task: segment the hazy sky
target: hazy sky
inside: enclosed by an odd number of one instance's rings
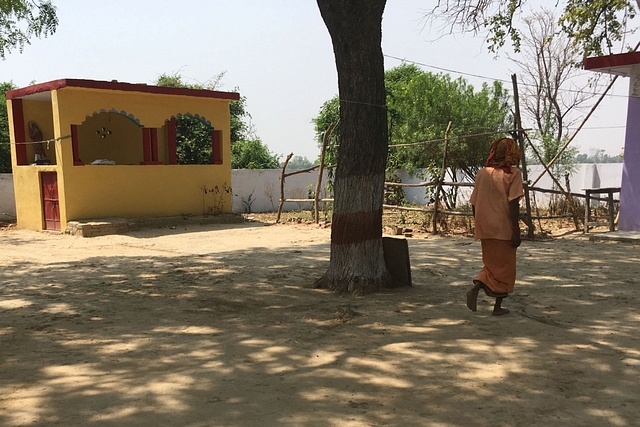
[[[274,154],[285,156],[290,152],[313,160],[319,155],[311,121],[317,114],[321,105],[337,93],[337,77],[330,38],[314,0],[192,0],[188,2],[127,0],[94,1],[80,0],[53,0],[58,9],[60,24],[57,33],[47,39],[35,40],[22,53],[12,52],[1,64],[0,82],[12,80],[20,88],[34,81],[39,83],[62,78],[76,78],[152,84],[162,73],[180,73],[188,83],[204,83],[221,72],[226,71],[220,90],[238,90],[247,100],[247,107],[258,135]],[[469,35],[445,36],[436,28],[424,28],[423,14],[434,1],[422,0],[388,0],[383,21],[383,51],[387,55],[428,65],[484,77],[463,76],[478,89],[483,82],[500,78],[511,91],[510,77],[518,68],[506,58],[507,48],[497,60],[487,50],[482,38]],[[623,144],[629,79],[619,79],[614,89],[573,144],[586,153],[596,148],[603,148],[611,155],[620,154]],[[400,61],[386,56],[384,65],[389,68],[399,65]],[[435,72],[440,70],[423,66],[425,70]]]

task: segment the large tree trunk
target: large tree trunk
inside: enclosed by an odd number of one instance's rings
[[[334,189],[335,202],[332,222],[330,266],[324,276],[315,283],[315,287],[341,292],[362,294],[400,285],[391,278],[385,266],[382,242],[382,218],[383,190],[388,147],[388,136],[383,56],[381,48],[382,18],[386,0],[317,0],[320,11],[331,36],[337,67],[340,103],[340,143]]]

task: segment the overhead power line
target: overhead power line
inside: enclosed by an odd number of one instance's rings
[[[383,56],[403,62],[410,63],[416,65],[450,73],[479,78],[491,81],[498,81],[504,83],[511,84],[511,81],[499,78],[497,78],[456,70],[446,68],[423,63],[394,56],[393,55],[383,54]],[[572,89],[559,88],[560,91],[572,93],[579,93],[583,94],[586,92],[580,90]],[[625,98],[629,98],[628,95],[609,94],[610,97]],[[534,86],[530,84],[521,83],[522,86]],[[603,95],[599,91],[592,94],[595,95]]]
[[[500,134],[512,133],[522,131],[529,131],[533,129],[512,129],[510,130],[503,130],[488,132],[455,136],[447,138],[442,138],[430,140],[426,140],[417,142],[402,144],[390,144],[388,148],[404,147],[413,146],[435,142],[441,142],[446,140],[471,138],[481,136],[486,136]]]

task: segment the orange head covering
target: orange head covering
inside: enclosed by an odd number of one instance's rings
[[[519,162],[521,157],[520,150],[517,143],[512,138],[500,138],[493,142],[490,148],[490,153],[485,166],[487,167],[500,168],[506,173],[511,173],[511,166],[516,166]]]

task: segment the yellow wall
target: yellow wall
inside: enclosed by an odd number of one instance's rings
[[[65,229],[68,221],[118,216],[130,218],[155,217],[185,214],[198,215],[220,213],[230,213],[232,209],[231,178],[230,125],[229,101],[219,99],[68,87],[51,91],[51,103],[24,100],[25,122],[36,119],[46,137],[69,137],[72,124],[79,125],[80,158],[87,166],[74,166],[71,139],[66,138],[51,146],[50,150],[55,150],[56,166],[25,166],[14,169],[14,182],[18,223],[18,227],[39,230],[43,228],[43,218],[38,171],[58,171],[61,229]],[[222,130],[223,165],[168,165],[166,122],[170,117],[188,113],[206,118],[216,130]],[[140,129],[118,114],[99,113],[112,110],[133,115],[143,126],[158,128],[158,158],[164,165],[137,165],[142,159],[142,139]],[[97,129],[112,127],[112,135],[98,142],[91,139]],[[116,159],[117,165],[89,165],[96,158]],[[118,151],[100,145],[113,136],[114,141],[122,135],[118,142]],[[102,126],[105,119],[109,126]]]
[[[34,166],[30,164],[18,166],[16,162],[16,144],[11,144],[12,167],[14,190],[16,197],[17,227],[26,229],[39,230],[43,229],[43,212],[39,172],[58,172],[58,178],[60,186],[60,167],[55,165],[57,156],[60,154],[59,143],[52,143],[43,145],[48,159],[54,164],[49,166]],[[43,134],[44,139],[54,138],[54,129],[52,104],[45,101],[33,101],[23,100],[24,130],[27,141],[31,141],[28,130],[28,121],[36,121]],[[7,103],[10,137],[11,142],[15,143],[15,135],[13,127],[13,118],[12,101],[8,99]],[[34,152],[33,145],[26,144],[27,159],[30,163],[34,161]]]
[[[231,170],[223,165],[158,165],[132,166],[88,165],[75,167],[65,171],[66,211],[67,221],[115,216],[129,218],[158,217],[184,214],[199,215],[232,212],[232,192],[204,192],[216,188],[220,190],[231,186]]]
[[[143,93],[136,92],[103,90],[71,87],[66,87],[52,92],[52,98],[56,136],[69,135],[71,124],[81,125],[88,117],[103,110],[108,111],[113,110],[131,115],[145,127],[154,128],[164,128],[167,119],[183,114],[198,115],[209,121],[214,129],[222,131],[223,161],[230,166],[230,122],[229,101],[220,99]],[[65,140],[62,163],[66,164],[73,163],[70,140]],[[168,155],[160,149],[160,139],[166,146],[166,130],[158,129],[159,157],[161,161]]]
[[[116,91],[69,87],[57,90],[58,103],[62,105],[61,114],[64,113],[65,121],[76,124],[81,124],[87,117],[104,110],[108,111],[113,110],[130,114],[145,127],[163,127],[166,120],[172,116],[189,113],[193,115],[198,115],[210,121],[212,126],[217,129],[229,128],[230,115],[227,100],[199,97],[192,97],[177,95],[168,95],[123,91]]]
[[[39,172],[58,171],[58,186],[60,189],[60,176],[59,169],[55,166],[21,166],[13,170],[14,189],[16,197],[17,227],[25,229],[38,230],[43,230],[43,212],[42,199]]]

